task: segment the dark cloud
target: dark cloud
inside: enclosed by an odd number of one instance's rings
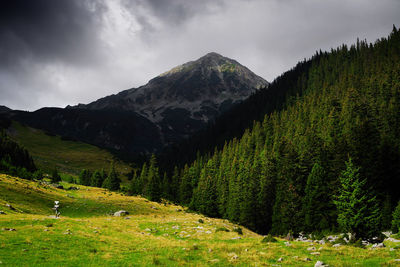
[[[80,64],[84,64],[97,58],[96,49],[92,49],[94,44],[98,41],[98,24],[100,23],[103,6],[100,2],[75,0],[36,0],[32,1],[20,0],[8,0],[1,1],[0,16],[0,59],[3,67],[25,62],[28,60],[41,61],[59,61],[67,63]]]

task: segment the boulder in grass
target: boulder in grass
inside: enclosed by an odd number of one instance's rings
[[[321,261],[317,261],[314,266],[315,267],[325,267],[330,266]]]
[[[9,208],[11,210],[15,210],[15,208],[11,205],[7,203],[5,206]]]
[[[116,217],[121,217],[129,215],[129,212],[128,212],[124,210],[121,210],[116,212],[112,215]]]
[[[7,214],[3,211],[0,211],[0,214]]]

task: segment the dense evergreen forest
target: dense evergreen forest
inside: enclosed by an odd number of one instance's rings
[[[318,52],[310,59],[299,63],[296,67],[280,76],[266,89],[260,91],[225,117],[217,130],[209,129],[202,142],[196,141],[197,157],[192,162],[186,163],[196,154],[192,148],[178,150],[178,161],[173,164],[162,158],[159,171],[155,156],[136,173],[131,181],[131,193],[144,195],[155,201],[163,197],[190,207],[209,216],[226,218],[262,233],[285,234],[289,232],[313,232],[338,229],[356,233],[361,237],[372,236],[380,230],[390,228],[392,212],[400,196],[400,33],[394,26],[390,35],[371,44],[359,40],[350,47],[344,45],[329,52]],[[215,145],[213,152],[209,152],[207,142]],[[231,138],[222,145],[217,145],[226,137]],[[243,133],[242,127],[248,127]],[[171,171],[173,165],[177,166]]]
[[[32,158],[27,150],[21,147],[15,142],[8,137],[4,130],[6,128],[10,125],[10,121],[4,118],[0,118],[0,172],[7,173],[12,175],[16,175],[22,178],[28,179],[32,179],[33,174],[37,169],[34,163]],[[39,175],[39,173],[35,173],[35,175]]]

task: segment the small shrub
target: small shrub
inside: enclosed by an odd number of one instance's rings
[[[53,223],[50,223],[45,226],[47,227],[53,227]]]
[[[161,265],[161,262],[158,257],[153,257],[152,262],[154,265]]]
[[[270,243],[277,242],[277,240],[270,234],[269,234],[263,238],[261,242],[264,243]]]
[[[199,219],[198,221],[199,223],[203,223],[205,222],[201,219]]]
[[[221,231],[226,232],[230,232],[230,230],[224,227],[218,227],[216,230],[216,232],[220,232]]]
[[[240,235],[244,235],[243,234],[242,228],[238,227],[236,228],[235,228],[232,230]]]
[[[351,246],[361,248],[365,248],[365,247],[362,243],[362,239],[360,238],[353,242],[351,242]]]

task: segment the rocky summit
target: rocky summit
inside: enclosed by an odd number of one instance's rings
[[[44,109],[28,114],[19,114],[16,118],[34,127],[42,128],[52,133],[87,142],[103,147],[132,154],[139,153],[150,153],[188,137],[205,127],[207,123],[214,119],[219,115],[245,99],[257,90],[268,86],[268,82],[258,76],[236,61],[215,53],[209,53],[195,61],[192,61],[176,67],[154,78],[143,86],[126,90],[114,95],[107,96],[88,104],[81,104],[74,106],[69,106],[65,109]]]

